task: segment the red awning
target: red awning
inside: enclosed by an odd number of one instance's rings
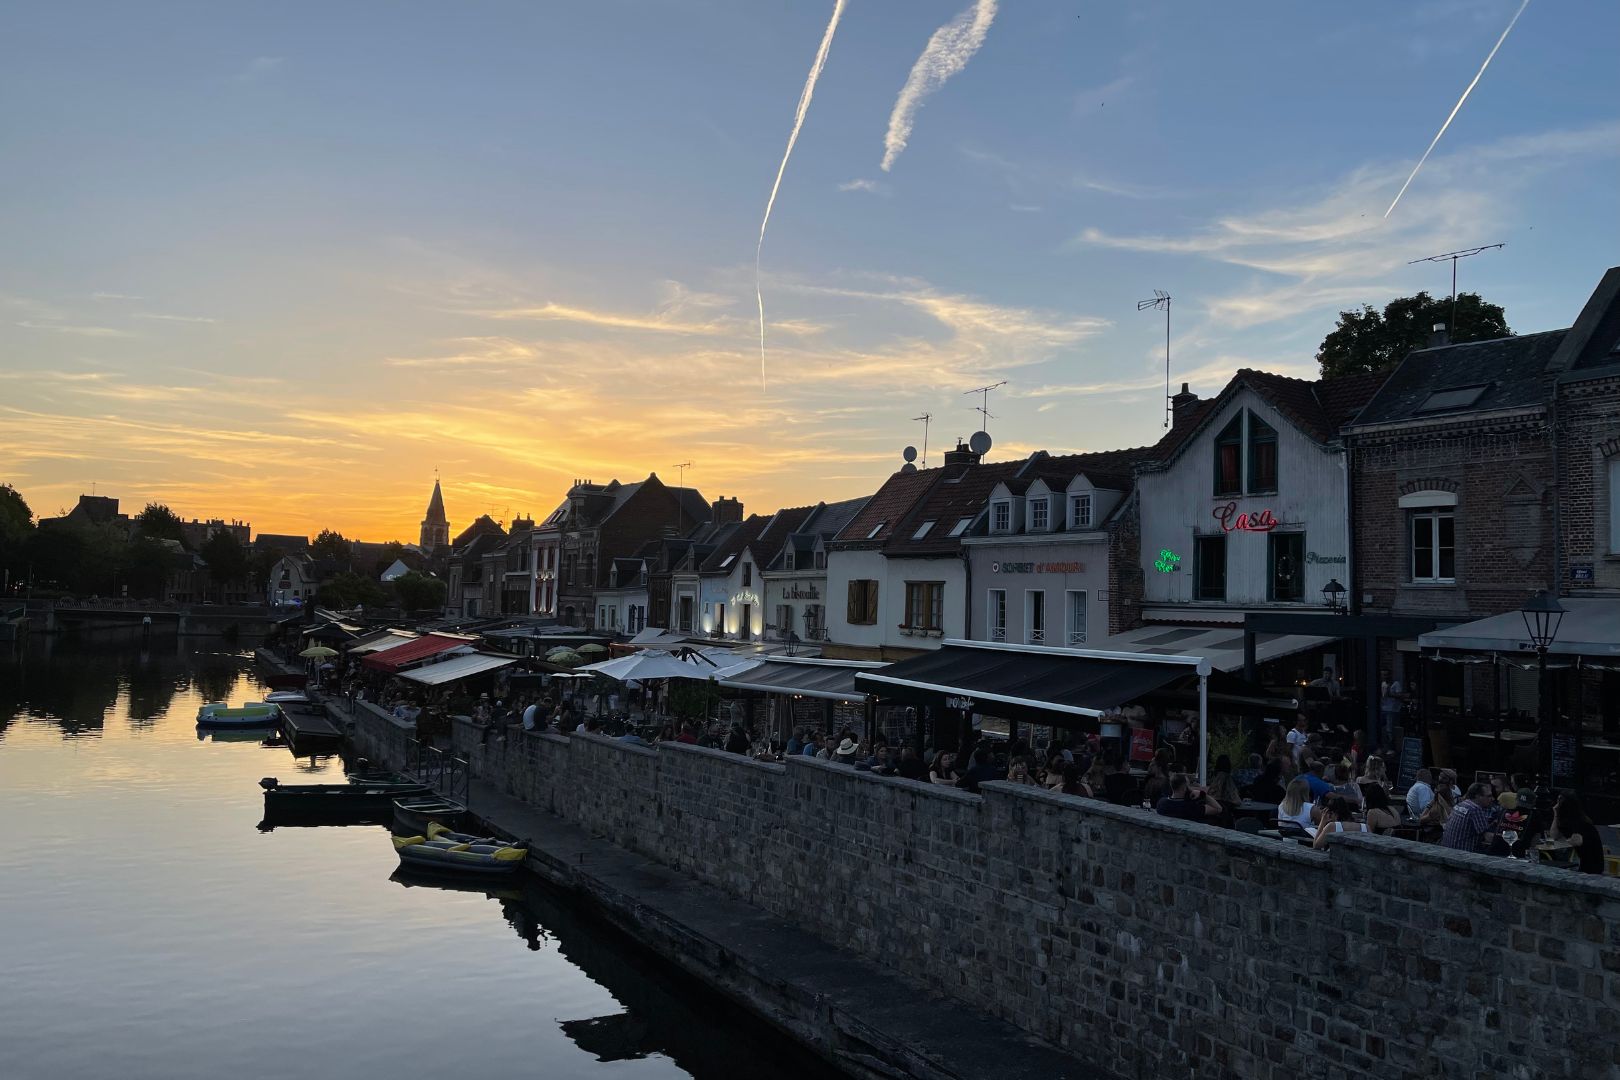
[[[451,636],[429,634],[387,650],[363,657],[362,666],[373,670],[393,673],[438,654],[457,648],[470,648],[476,639],[459,635]]]

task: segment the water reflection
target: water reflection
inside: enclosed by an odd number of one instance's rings
[[[463,886],[401,875],[386,826],[254,830],[265,809],[258,779],[266,775],[342,783],[342,765],[333,759],[290,761],[286,751],[216,733],[198,742],[194,715],[202,700],[255,698],[264,691],[230,647],[204,641],[36,640],[24,650],[0,655],[0,819],[27,824],[0,834],[0,1077],[102,1080],[113,1060],[128,1080],[206,1080],[241,1072],[299,1080],[345,1075],[431,1080],[452,1076],[544,1075],[549,1080],[671,1080],[677,1076],[817,1078],[827,1075],[807,1054],[532,880]],[[90,729],[102,737],[73,744],[62,737]],[[42,850],[91,856],[41,859]]]

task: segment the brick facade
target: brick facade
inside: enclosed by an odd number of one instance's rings
[[[1616,495],[1609,488],[1610,461],[1620,456],[1620,371],[1602,377],[1560,383],[1554,415],[1559,441],[1558,467],[1560,544],[1559,586],[1573,595],[1620,592],[1620,539],[1610,535],[1611,501]]]

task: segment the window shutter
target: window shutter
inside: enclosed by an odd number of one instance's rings
[[[857,580],[850,580],[848,584],[847,613],[847,621],[852,624],[856,624],[862,621],[861,606],[864,600],[864,582]]]
[[[867,622],[876,623],[878,616],[878,591],[879,583],[875,578],[865,581],[866,603],[865,610]]]

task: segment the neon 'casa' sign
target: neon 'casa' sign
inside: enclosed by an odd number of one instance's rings
[[[1280,524],[1275,518],[1272,510],[1268,508],[1252,513],[1237,513],[1237,502],[1230,502],[1215,509],[1212,513],[1225,532],[1242,531],[1265,533],[1274,530]]]

